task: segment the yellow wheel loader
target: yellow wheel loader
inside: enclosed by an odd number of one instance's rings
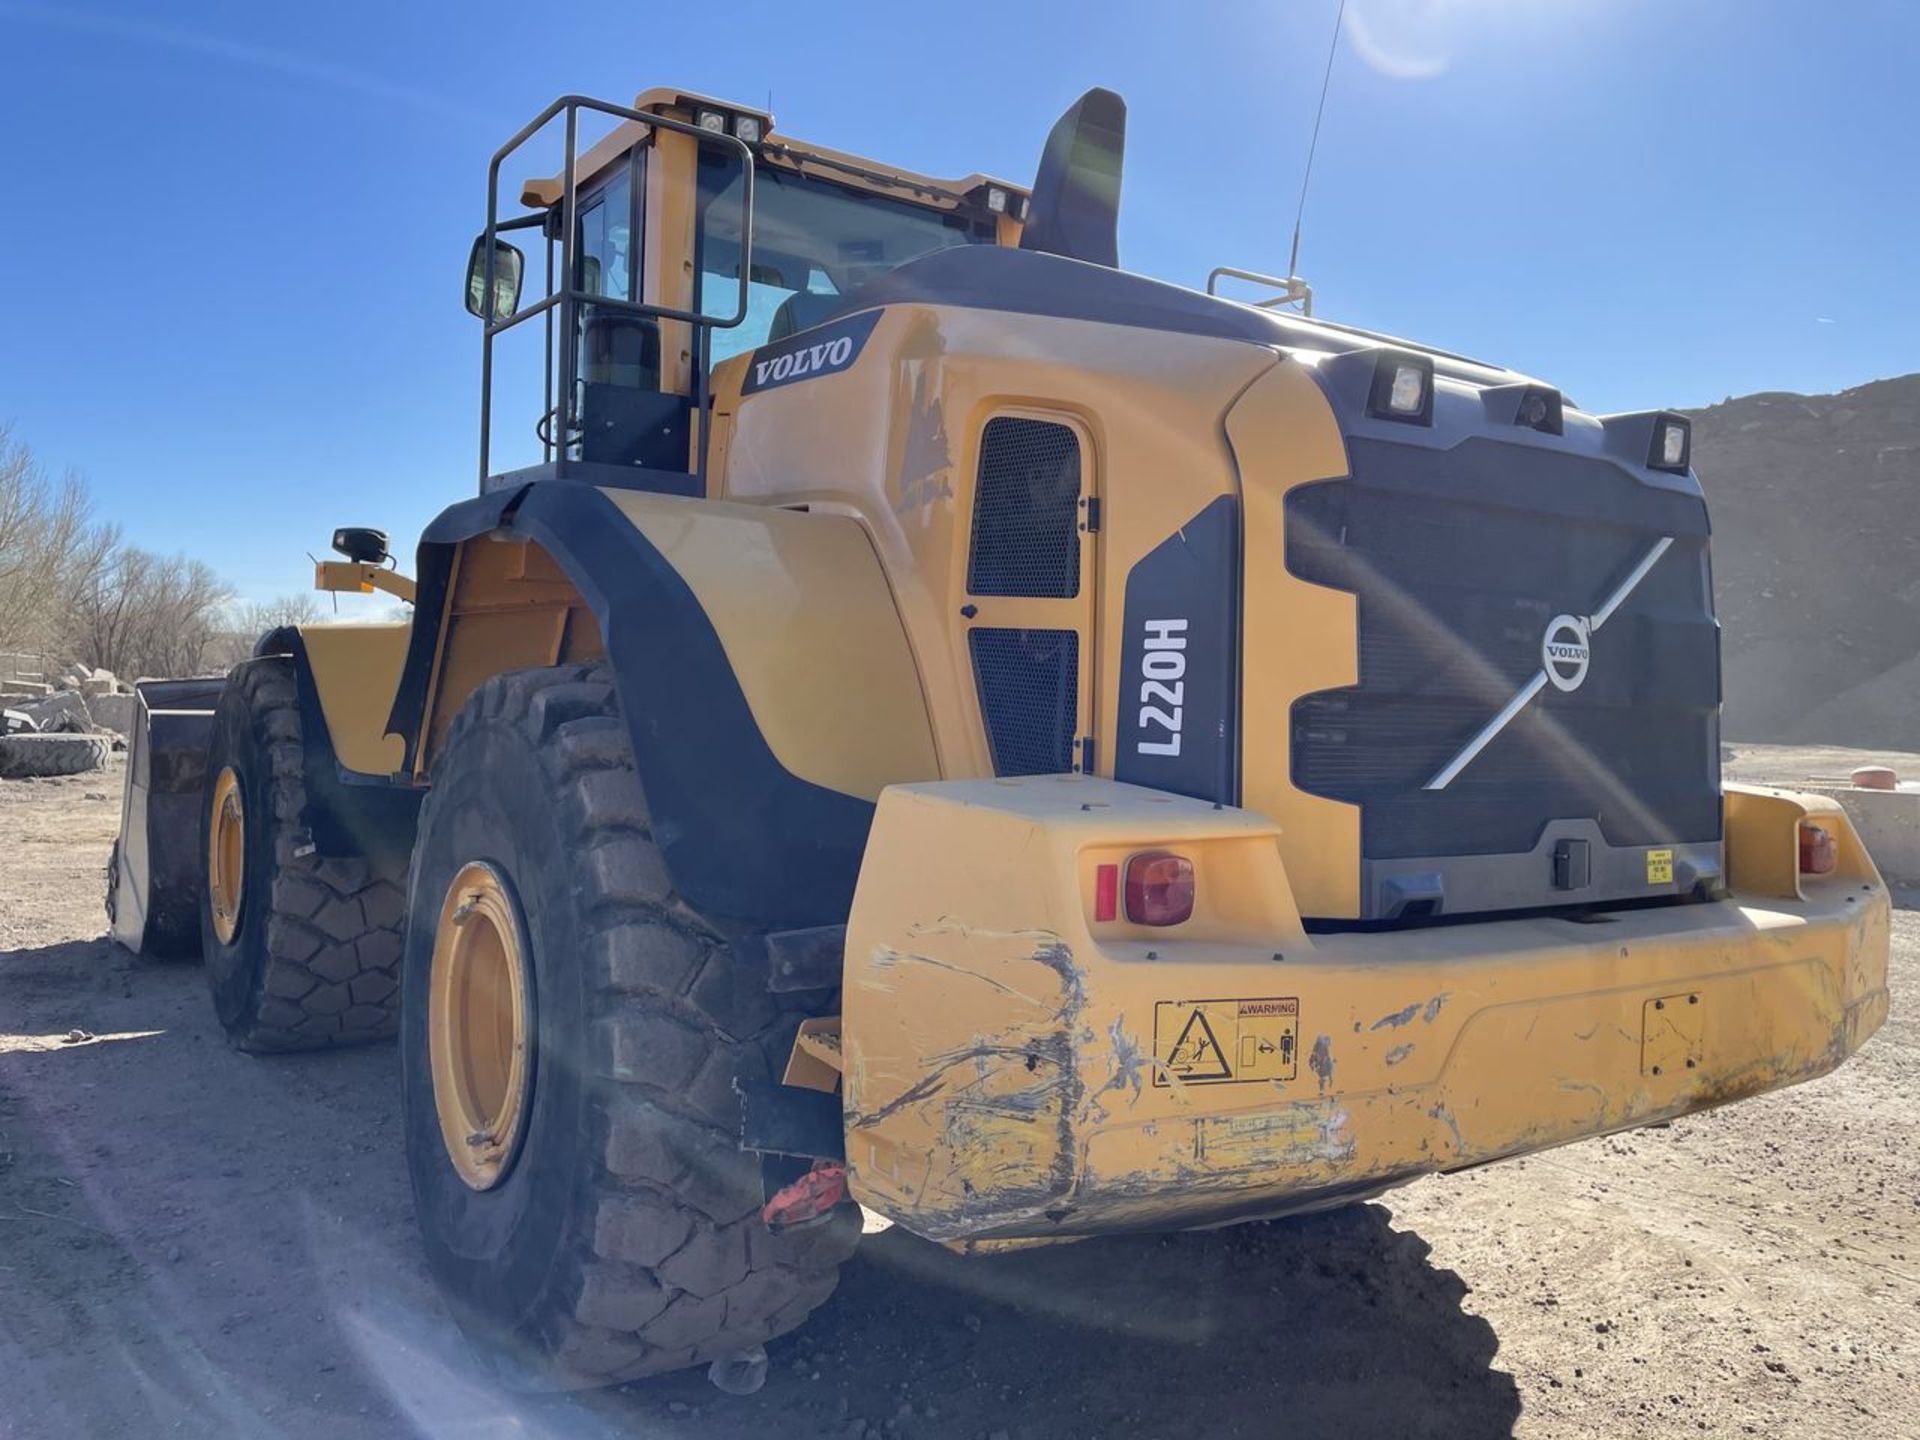
[[[821,1304],[869,1214],[962,1250],[1272,1217],[1357,1199],[1412,1179],[1672,1117],[1828,1073],[1886,1017],[1889,895],[1844,814],[1822,798],[1722,784],[1707,514],[1678,414],[1590,415],[1549,384],[1473,359],[1311,318],[1307,287],[1283,276],[1270,302],[1241,303],[1122,272],[1115,242],[1125,107],[1092,90],[1053,129],[1030,191],[983,175],[941,180],[789,138],[755,108],[658,89],[628,107],[566,96],[497,153],[465,292],[484,329],[480,490],[429,525],[407,578],[377,530],[341,530],[318,584],[412,601],[408,622],[278,629],[218,687],[154,692],[135,751],[113,889],[115,934],[134,947],[167,941],[193,907],[219,1020],[243,1049],[287,1049],[400,1035],[409,1170],[430,1261],[463,1325],[514,1373],[560,1385],[610,1382],[747,1353]],[[501,212],[500,172],[552,126],[565,162]],[[521,371],[495,359],[510,333],[536,347]],[[524,466],[494,465],[496,431],[527,449]]]

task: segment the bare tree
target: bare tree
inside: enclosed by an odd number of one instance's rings
[[[298,594],[233,610],[233,593],[205,562],[188,556],[165,556],[124,544],[118,528],[96,521],[85,482],[73,473],[52,480],[27,445],[0,424],[0,648],[72,658],[126,677],[194,675],[245,657],[259,633],[278,624],[311,622],[318,614],[312,598]],[[244,646],[229,660],[230,634],[245,633]]]
[[[210,646],[205,663],[213,670],[224,670],[251,656],[257,640],[269,631],[285,626],[310,625],[320,620],[322,613],[315,596],[296,592],[268,600],[242,603],[231,606],[223,617],[220,630]]]
[[[222,614],[233,594],[204,561],[186,556],[165,557],[124,545],[112,551],[96,575],[72,594],[67,617],[67,645],[85,663],[126,677],[190,675],[207,669]]]
[[[94,521],[85,484],[71,472],[57,482],[49,478],[26,444],[13,438],[10,428],[0,424],[0,649],[47,649],[57,643],[73,595],[90,585],[118,542],[117,530]]]

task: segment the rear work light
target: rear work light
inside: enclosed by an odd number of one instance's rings
[[[1533,386],[1525,390],[1516,409],[1515,424],[1551,435],[1562,435],[1564,431],[1564,398],[1558,391],[1549,388]]]
[[[1656,418],[1653,429],[1648,464],[1651,468],[1677,473],[1685,473],[1690,465],[1690,423],[1685,417],[1663,414]]]
[[[1377,357],[1368,399],[1368,413],[1374,417],[1407,423],[1427,425],[1432,424],[1434,392],[1432,362],[1429,357],[1394,351],[1383,351]]]
[[[1188,858],[1165,851],[1147,851],[1132,855],[1126,863],[1125,886],[1126,919],[1133,924],[1160,927],[1182,924],[1192,916],[1195,896],[1194,866]]]
[[[1837,865],[1837,848],[1833,833],[1818,825],[1804,822],[1798,828],[1799,869],[1802,874],[1825,875],[1833,872]]]

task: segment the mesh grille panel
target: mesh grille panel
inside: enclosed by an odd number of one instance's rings
[[[1072,630],[979,628],[969,631],[970,650],[996,774],[1000,776],[1065,773],[1071,770],[1078,695],[1078,633]]]
[[[1078,531],[1081,466],[1077,434],[1065,425],[1014,417],[989,420],[982,433],[967,588],[974,595],[1071,598],[1079,592],[1080,549]]]
[[[1719,696],[1716,633],[1707,581],[1705,509],[1697,498],[1646,486],[1609,463],[1548,453],[1515,455],[1473,440],[1442,456],[1408,455],[1377,442],[1355,441],[1352,478],[1296,488],[1287,498],[1287,566],[1298,577],[1357,595],[1359,684],[1304,696],[1292,706],[1292,771],[1300,789],[1361,805],[1363,854],[1372,859],[1527,852],[1547,820],[1591,816],[1611,845],[1630,846],[1718,839],[1720,823],[1715,717]],[[1664,536],[1672,545],[1593,640],[1591,666],[1575,694],[1547,687],[1441,792],[1423,788],[1540,669],[1542,637],[1557,613],[1590,613]]]

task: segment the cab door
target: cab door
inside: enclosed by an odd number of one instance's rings
[[[1098,762],[1093,728],[1095,567],[1099,509],[1094,458],[1089,435],[1073,416],[1036,410],[1009,409],[992,414],[978,432],[965,578],[965,641],[993,773],[1002,776],[1092,771]]]
[[[568,458],[603,465],[675,472],[689,469],[690,401],[667,384],[660,319],[624,308],[640,294],[645,275],[646,179],[652,169],[650,145],[638,145],[581,196],[577,222],[575,287],[590,297],[604,297],[611,306],[584,300],[577,306],[575,384]]]

